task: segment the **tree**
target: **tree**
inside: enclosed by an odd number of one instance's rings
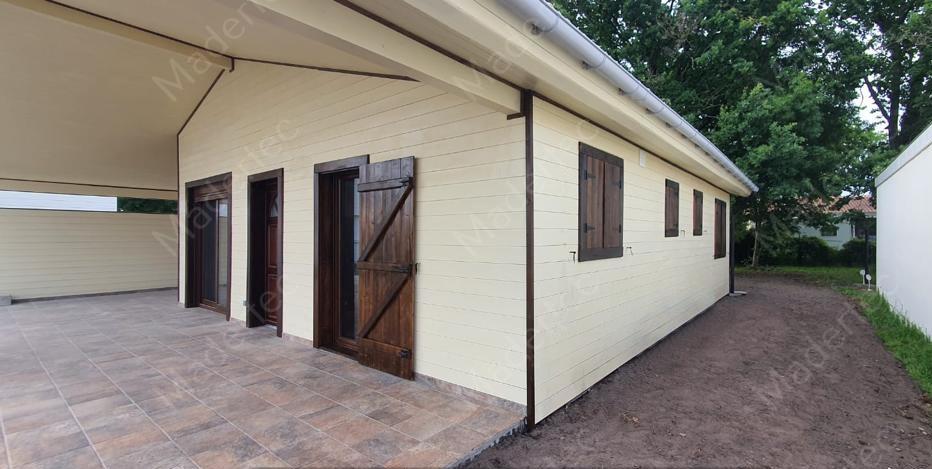
[[[839,29],[848,33],[863,46],[858,50],[849,50],[845,57],[846,61],[862,63],[866,70],[861,78],[872,99],[876,110],[886,123],[887,131],[886,143],[891,148],[896,149],[912,141],[932,119],[932,0],[830,0],[828,12]]]
[[[709,137],[762,189],[757,194],[737,200],[735,218],[752,221],[755,227],[754,266],[758,262],[763,244],[795,230],[799,223],[821,224],[825,215],[819,202],[838,194],[842,189],[855,186],[846,177],[860,172],[867,154],[863,143],[870,140],[870,131],[861,123],[853,103],[866,67],[863,62],[844,60],[864,50],[855,35],[840,30],[824,9],[804,0],[750,0],[736,3],[717,0],[556,0],[556,6],[591,37]]]
[[[118,197],[117,202],[117,211],[122,212],[144,213],[165,214],[177,214],[177,201],[173,200],[143,199],[137,198]]]

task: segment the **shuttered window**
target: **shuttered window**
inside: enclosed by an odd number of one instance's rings
[[[703,192],[694,189],[693,196],[693,236],[701,236],[703,232]]]
[[[679,235],[679,184],[670,180],[666,180],[665,189],[665,237],[675,237]]]
[[[579,150],[579,251],[578,256],[580,261],[618,257],[622,257],[624,168],[622,159],[596,148],[580,143]]]
[[[718,259],[726,256],[726,238],[727,228],[726,224],[727,206],[725,202],[716,198],[715,203],[715,217],[714,250],[714,258]]]

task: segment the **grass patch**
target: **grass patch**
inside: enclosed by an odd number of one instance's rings
[[[927,396],[932,396],[932,340],[917,326],[895,311],[877,290],[868,291],[855,287],[861,283],[860,268],[844,267],[812,267],[778,266],[758,268],[738,267],[736,272],[746,274],[769,274],[796,277],[823,286],[831,287],[852,298],[861,306],[861,310],[872,325],[877,335],[881,339],[885,346],[903,366]]]
[[[843,287],[842,292],[858,301],[862,310],[887,348],[903,365],[909,374],[918,384],[927,396],[932,396],[932,340],[917,326],[895,311],[883,297],[876,291],[866,291]]]

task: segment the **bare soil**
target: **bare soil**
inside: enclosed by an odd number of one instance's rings
[[[611,375],[567,407],[548,417],[530,434],[517,435],[482,453],[469,467],[599,466],[604,467],[753,467],[832,468],[837,467],[932,468],[932,432],[929,403],[894,358],[887,352],[855,305],[841,293],[788,278],[769,276],[739,276],[737,288],[748,292],[748,296],[726,299]]]

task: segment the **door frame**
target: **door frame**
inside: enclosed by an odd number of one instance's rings
[[[322,283],[328,278],[333,276],[330,270],[321,264],[320,254],[321,250],[321,235],[320,180],[321,176],[325,176],[354,169],[358,171],[360,167],[369,164],[369,155],[363,155],[315,164],[313,185],[314,189],[313,215],[314,219],[314,252],[313,267],[314,271],[313,314],[313,345],[316,349],[326,345],[322,341],[321,327],[322,319],[321,314],[328,305],[322,296],[323,290]],[[328,315],[332,311],[327,311]]]
[[[264,182],[273,179],[277,181],[277,188],[279,196],[279,206],[277,264],[279,268],[280,287],[279,298],[280,305],[279,318],[276,332],[278,337],[283,337],[284,308],[283,267],[284,215],[284,168],[280,168],[247,176],[247,227],[246,231],[247,253],[246,297],[247,305],[246,327],[255,327],[263,324],[256,324],[250,310],[252,306],[250,301],[253,296],[253,290],[256,286],[252,279],[253,275],[255,247],[253,243],[252,234],[256,207],[253,207],[254,183]]]
[[[184,308],[200,307],[226,315],[226,321],[231,321],[232,267],[232,236],[233,214],[232,185],[232,171],[222,174],[191,181],[185,183],[185,229],[186,233],[185,254],[185,295]],[[193,194],[195,189],[206,185],[218,185],[223,187],[227,194],[229,210],[229,221],[227,229],[228,242],[227,259],[227,307],[224,311],[222,308],[209,308],[199,305],[195,296],[196,288],[194,284],[196,269],[194,258],[196,254],[195,245],[193,241],[194,233],[193,221],[191,215],[194,202]]]

